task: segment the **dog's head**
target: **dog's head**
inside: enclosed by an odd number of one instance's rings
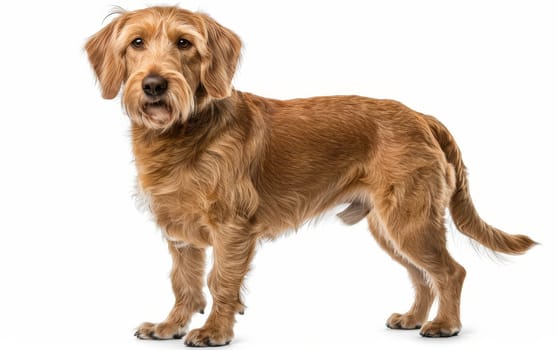
[[[117,96],[123,84],[122,103],[127,113],[133,122],[151,129],[164,130],[178,122],[185,122],[192,112],[206,107],[211,101],[228,97],[232,90],[231,82],[238,62],[241,48],[240,39],[231,31],[220,25],[207,15],[188,11],[173,7],[154,7],[131,12],[119,11],[119,16],[88,40],[85,46],[88,56],[102,89],[102,96],[108,100]]]

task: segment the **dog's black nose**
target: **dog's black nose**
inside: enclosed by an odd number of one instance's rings
[[[158,97],[164,94],[167,89],[168,84],[167,80],[162,77],[158,75],[150,74],[143,79],[142,84],[143,90],[145,94],[151,97]]]

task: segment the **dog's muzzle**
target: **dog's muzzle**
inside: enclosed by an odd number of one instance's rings
[[[142,89],[146,97],[144,105],[142,106],[145,114],[156,124],[166,124],[171,118],[171,109],[165,100],[165,95],[168,88],[168,81],[162,76],[155,74],[149,74],[142,80]]]

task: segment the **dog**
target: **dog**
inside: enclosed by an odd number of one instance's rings
[[[105,99],[113,99],[122,90],[122,104],[131,121],[131,135],[140,191],[147,197],[151,212],[167,240],[173,263],[171,278],[176,303],[164,322],[140,324],[135,335],[141,339],[178,339],[184,337],[186,346],[218,346],[231,343],[236,314],[244,311],[241,288],[259,240],[273,238],[338,205],[348,204],[339,216],[346,224],[354,224],[366,218],[373,237],[388,254],[407,269],[415,290],[415,301],[408,312],[389,316],[386,326],[395,329],[418,329],[424,337],[445,337],[457,335],[461,329],[460,299],[465,269],[452,258],[446,248],[444,215],[447,207],[458,230],[493,251],[519,255],[537,243],[526,235],[511,235],[489,225],[480,218],[470,197],[466,171],[459,148],[445,126],[434,117],[416,112],[396,101],[353,96],[331,96],[281,101],[235,90],[231,85],[242,47],[239,37],[207,15],[174,7],[152,7],[135,11],[120,11],[119,15],[86,42],[85,48]],[[204,281],[205,249],[213,247],[214,263],[207,282],[214,303],[203,327],[186,332],[193,314],[204,310],[206,303],[202,290]],[[432,321],[426,320],[435,297],[439,300],[438,313]]]

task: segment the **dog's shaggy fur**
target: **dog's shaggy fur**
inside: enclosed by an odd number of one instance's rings
[[[460,297],[465,271],[449,254],[446,248],[444,213],[448,207],[457,227],[461,232],[495,251],[511,254],[523,253],[535,243],[528,236],[508,234],[488,225],[478,216],[470,197],[465,167],[459,150],[449,131],[435,118],[414,111],[395,101],[352,96],[338,96],[278,101],[234,90],[231,84],[242,46],[239,37],[206,15],[171,7],[155,7],[121,14],[86,42],[86,51],[102,88],[103,98],[115,98],[123,84],[122,102],[132,122],[132,138],[140,190],[147,196],[152,213],[167,238],[173,261],[171,279],[176,302],[167,319],[159,324],[143,323],[135,334],[142,339],[165,339],[183,337],[193,313],[202,311],[206,304],[202,291],[206,248],[211,245],[214,250],[214,265],[207,281],[214,303],[205,325],[187,333],[186,344],[192,346],[211,346],[227,344],[232,340],[235,315],[244,311],[240,290],[254,253],[258,239],[274,237],[341,203],[350,204],[339,216],[349,225],[367,218],[371,232],[382,248],[394,259],[407,268],[416,290],[415,302],[407,313],[391,315],[387,322],[388,328],[407,329],[421,328],[422,336],[439,337],[456,335],[461,329],[459,314]],[[431,321],[425,322],[435,296],[439,298],[438,315]]]

